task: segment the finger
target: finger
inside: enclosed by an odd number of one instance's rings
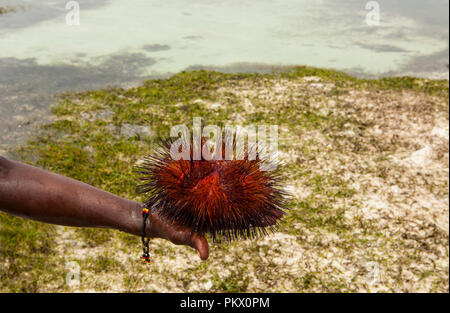
[[[191,246],[196,249],[198,253],[201,260],[207,260],[209,256],[209,246],[207,241],[205,237],[198,234],[199,233],[194,233],[191,237]]]

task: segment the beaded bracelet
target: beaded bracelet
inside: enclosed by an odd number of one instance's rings
[[[142,234],[141,238],[143,246],[143,251],[142,260],[150,265],[151,261],[149,253],[149,245],[150,239],[146,237],[146,222],[149,215],[149,210],[148,208],[144,206],[142,210],[143,221],[142,230]]]

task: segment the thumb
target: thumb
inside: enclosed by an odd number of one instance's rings
[[[191,235],[191,247],[195,248],[197,251],[201,260],[207,260],[209,256],[209,247],[208,242],[204,236],[197,234],[199,233],[195,233]]]

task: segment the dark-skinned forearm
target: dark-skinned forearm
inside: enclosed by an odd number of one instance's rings
[[[0,157],[0,209],[11,214],[44,222],[69,226],[114,228],[134,234],[139,234],[142,221],[140,217],[140,204],[117,196],[72,179],[17,162],[11,161]]]

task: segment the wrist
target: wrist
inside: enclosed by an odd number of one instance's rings
[[[144,219],[142,215],[143,205],[144,204],[132,201],[127,207],[125,211],[127,212],[125,220],[121,224],[122,227],[119,230],[135,235],[140,236],[142,235],[142,231]],[[155,219],[154,214],[150,211],[147,219],[146,220],[145,233],[146,231],[146,237],[161,237],[158,230],[157,225],[157,219]]]

